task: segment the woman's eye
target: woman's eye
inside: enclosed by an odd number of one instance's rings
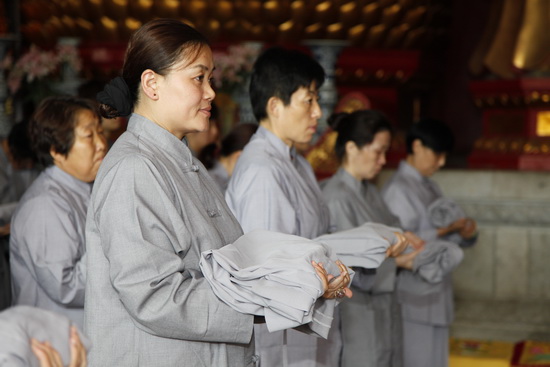
[[[200,75],[194,78],[196,79],[196,80],[201,82],[203,81],[205,76],[204,75]]]

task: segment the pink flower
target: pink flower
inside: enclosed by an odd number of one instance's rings
[[[240,86],[248,80],[254,62],[260,51],[259,47],[254,47],[246,43],[244,44],[232,45],[228,47],[227,52],[214,52],[213,56],[216,67],[214,74],[214,80],[215,86],[229,92]]]
[[[60,78],[60,70],[62,65],[65,64],[72,68],[77,72],[81,71],[82,64],[76,47],[68,45],[59,45],[56,49],[47,51],[41,49],[35,45],[31,45],[28,51],[24,54],[13,64],[13,60],[4,60],[2,66],[9,71],[7,80],[9,89],[11,93],[16,93],[24,83],[31,83],[36,80],[40,80],[50,78],[56,79]]]

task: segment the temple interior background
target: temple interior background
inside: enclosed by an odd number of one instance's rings
[[[332,0],[3,0],[0,10],[0,135],[5,135],[14,121],[24,118],[35,102],[47,94],[61,91],[75,94],[85,86],[93,90],[117,74],[122,65],[126,43],[131,33],[146,21],[155,17],[174,17],[191,24],[207,35],[211,41],[220,75],[217,102],[221,108],[223,129],[228,130],[233,124],[252,119],[246,98],[246,75],[259,49],[276,44],[299,49],[314,55],[327,71],[327,81],[321,91],[324,115],[314,145],[305,151],[320,177],[329,176],[335,169],[335,159],[328,153],[334,137],[326,130],[326,118],[332,111],[374,107],[386,113],[396,128],[388,165],[379,182],[386,180],[404,153],[403,132],[418,118],[428,116],[444,120],[456,135],[456,146],[447,167],[434,177],[447,195],[456,199],[480,225],[480,239],[476,246],[466,250],[466,258],[454,276],[457,310],[452,336],[459,338],[513,342],[525,340],[550,341],[550,209],[550,33],[546,30],[550,16],[550,2],[546,0]]]

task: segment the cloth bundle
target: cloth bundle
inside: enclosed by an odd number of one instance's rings
[[[460,206],[456,202],[451,199],[445,197],[441,197],[430,204],[428,211],[430,219],[433,225],[438,228],[446,227],[457,220],[466,217],[466,215]]]
[[[386,251],[390,245],[396,242],[395,232],[402,233],[401,229],[386,226],[386,225],[375,223],[366,223],[362,225],[351,229],[320,236],[313,240],[322,243],[331,248],[338,258],[345,264],[352,267],[354,266],[371,269],[377,268],[383,262],[386,257]]]
[[[321,281],[310,261],[321,262],[327,271],[336,276],[340,273],[330,249],[316,242],[301,237],[264,230],[256,230],[243,235],[233,243],[216,250],[205,251],[201,254],[200,267],[202,272],[217,296],[235,310],[244,313],[265,316],[266,324],[270,332],[291,328],[306,324],[312,332],[326,338],[331,326],[336,300],[330,300],[321,297],[324,292]]]
[[[466,215],[462,208],[453,200],[445,197],[441,197],[430,204],[428,208],[428,213],[430,220],[435,227],[440,228],[446,227],[448,226],[457,220],[466,217]],[[458,233],[452,233],[445,236],[445,239],[458,244],[462,247],[468,247],[474,245],[477,239],[477,235],[470,239],[465,239]]]
[[[34,338],[41,342],[48,341],[59,353],[64,365],[68,365],[70,360],[70,342],[69,344],[71,322],[66,316],[46,310],[28,306],[15,306],[0,312],[0,366],[20,367],[27,366],[38,367],[39,363],[31,348],[30,338]],[[87,338],[79,331],[79,336],[87,351],[91,344]]]
[[[439,240],[436,240],[425,243],[424,248],[416,257],[413,262],[413,268],[411,272],[400,272],[399,287],[402,291],[407,292],[414,290],[415,294],[420,295],[424,295],[436,292],[438,288],[434,288],[432,285],[443,281],[444,277],[449,274],[460,264],[463,259],[463,250],[455,243],[449,241]],[[418,279],[423,280],[418,283]],[[408,248],[407,252],[412,251]]]

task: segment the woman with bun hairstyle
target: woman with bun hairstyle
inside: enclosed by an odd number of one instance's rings
[[[351,113],[341,113],[332,115],[328,122],[338,134],[335,146],[335,153],[341,164],[339,170],[329,179],[322,183],[324,197],[330,212],[331,226],[337,231],[350,229],[366,222],[377,222],[393,227],[401,228],[398,218],[391,213],[384,203],[375,185],[368,181],[377,176],[386,161],[385,155],[390,146],[392,128],[390,123],[381,112],[373,110],[362,110]],[[402,365],[402,339],[400,311],[394,292],[398,267],[410,268],[412,260],[418,251],[414,251],[410,254],[387,258],[378,269],[354,269],[357,275],[352,284],[353,298],[340,305],[341,327],[343,338],[342,366],[393,367]],[[411,233],[404,233],[410,243],[420,244],[419,239]]]
[[[186,134],[208,130],[212,102],[215,96],[211,83],[214,64],[211,50],[204,36],[188,25],[173,19],[157,19],[147,23],[132,36],[126,53],[122,76],[115,79],[98,95],[104,117],[130,116],[127,130],[116,141],[102,164],[95,182],[89,207],[86,230],[88,262],[85,311],[86,315],[85,330],[93,345],[89,355],[90,366],[217,366],[253,366],[256,362],[253,339],[253,316],[235,311],[216,296],[201,272],[199,264],[201,253],[235,242],[244,232],[230,211],[221,193],[203,165],[193,155],[187,144]],[[328,285],[330,277],[319,264],[313,264],[326,290],[324,298],[333,298],[343,276]]]
[[[104,117],[130,116],[127,129],[116,141],[103,162],[95,183],[89,208],[87,225],[88,275],[85,309],[86,315],[85,331],[92,341],[89,359],[90,366],[175,366],[185,364],[192,366],[254,366],[253,316],[236,312],[217,298],[200,271],[199,262],[201,252],[234,242],[243,233],[240,226],[229,210],[222,195],[202,165],[192,154],[184,137],[189,133],[208,130],[212,100],[216,96],[210,84],[214,67],[211,50],[204,36],[191,27],[177,20],[159,19],[145,24],[132,36],[126,53],[122,76],[112,80],[98,96]]]

